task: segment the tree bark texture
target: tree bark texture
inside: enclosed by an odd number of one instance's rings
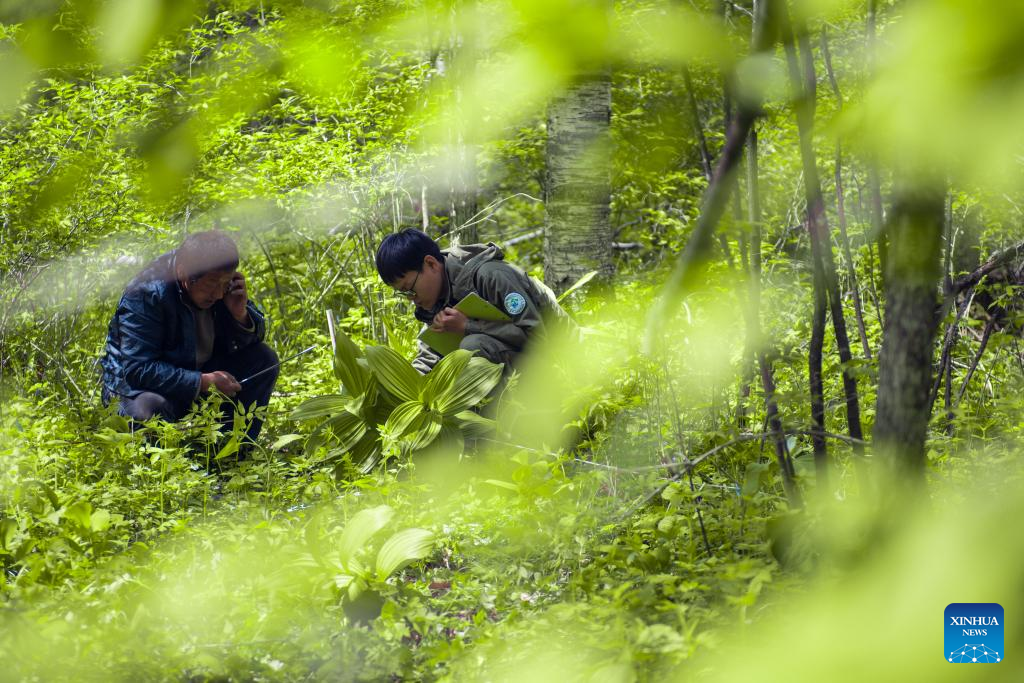
[[[879,380],[873,441],[876,453],[891,464],[897,472],[919,483],[923,482],[926,434],[929,419],[933,348],[938,324],[936,313],[939,305],[938,293],[941,276],[941,259],[943,220],[943,193],[919,190],[907,190],[894,204],[888,231],[890,236],[889,269],[887,274],[886,311],[881,350],[879,356]]]
[[[548,105],[545,197],[546,203],[546,220],[544,244],[545,282],[557,292],[564,291],[589,271],[597,270],[601,279],[609,279],[613,273],[612,248],[613,236],[610,221],[610,144],[611,83],[607,72],[581,77]]]

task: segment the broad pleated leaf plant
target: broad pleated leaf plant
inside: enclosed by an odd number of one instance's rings
[[[374,346],[366,348],[366,356],[370,367],[375,377],[386,392],[399,401],[409,401],[419,399],[425,382],[423,377],[404,359],[390,348],[381,346]]]
[[[461,349],[446,355],[426,377],[420,375],[411,364],[390,348],[382,346],[368,346],[364,354],[352,340],[341,332],[335,332],[334,371],[342,386],[342,393],[317,397],[304,402],[290,416],[296,420],[322,419],[306,441],[306,451],[310,456],[325,448],[325,460],[342,463],[345,455],[364,474],[379,461],[385,444],[397,446],[402,452],[414,453],[433,445],[441,436],[441,443],[461,453],[465,438],[478,438],[494,432],[494,422],[469,410],[488,397],[502,377],[502,367]]]
[[[409,528],[398,532],[393,535],[381,546],[376,559],[376,578],[382,581],[394,573],[415,561],[427,557],[431,552],[434,542],[434,537],[432,533],[426,530],[417,528]]]

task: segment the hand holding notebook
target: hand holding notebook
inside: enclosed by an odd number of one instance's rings
[[[500,321],[512,321],[509,316],[476,294],[471,292],[453,307],[458,310],[471,320]],[[446,355],[459,348],[462,336],[455,333],[434,331],[428,327],[419,334],[419,339],[442,355]]]

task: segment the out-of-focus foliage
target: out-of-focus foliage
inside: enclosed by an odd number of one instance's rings
[[[949,421],[941,390],[935,408],[928,455],[934,514],[895,512],[870,497],[873,459],[855,460],[841,438],[829,442],[831,479],[815,479],[808,425],[806,358],[811,323],[806,201],[784,53],[748,58],[752,3],[716,2],[0,0],[0,678],[58,680],[670,680],[811,677],[940,680],[959,671],[938,661],[941,609],[952,601],[1000,601],[1011,616],[1019,611],[1019,548],[1001,537],[1018,508],[1016,452],[1023,429],[1020,285],[1011,267],[980,283],[954,345]],[[794,25],[806,25],[818,76],[815,147],[830,219],[837,225],[835,144],[845,150],[841,175],[851,259],[835,244],[844,294],[857,274],[872,359],[855,350],[854,369],[869,433],[883,330],[882,256],[873,226],[870,169],[880,168],[883,211],[905,183],[949,182],[947,269],[953,275],[1020,239],[1020,7],[1015,2],[877,1],[876,41],[867,40],[866,1],[801,0],[788,3]],[[612,77],[612,217],[618,274],[613,301],[582,288],[565,300],[585,328],[583,340],[554,338],[501,390],[495,430],[454,447],[439,435],[458,420],[483,421],[441,404],[440,380],[415,378],[403,369],[418,327],[407,304],[386,295],[371,256],[381,237],[400,227],[427,227],[446,246],[458,226],[453,207],[469,173],[475,182],[476,219],[483,240],[515,241],[507,258],[536,272],[541,260],[547,101],[583,72],[608,69]],[[335,310],[340,352],[312,354],[283,367],[263,439],[250,460],[240,462],[218,425],[216,399],[176,425],[155,424],[131,433],[121,419],[99,407],[95,363],[115,297],[146,259],[177,244],[185,232],[217,227],[233,232],[242,247],[242,269],[270,322],[270,342],[283,357],[310,344],[329,346],[325,310]],[[672,259],[684,248],[707,188],[701,138],[712,163],[719,157],[730,112],[754,88],[768,97],[758,126],[762,244],[751,246],[750,183],[742,174],[714,261],[685,306],[667,321],[655,355],[637,354],[638,329]],[[766,438],[764,393],[751,371],[741,310],[749,293],[743,274],[756,247],[763,260],[761,321],[776,384],[775,396],[807,510],[789,510]],[[825,427],[832,435],[846,433],[838,357],[825,340]],[[474,386],[474,400],[491,378],[458,385],[475,365],[453,355],[451,386]],[[965,382],[994,310],[1000,317],[971,381]],[[832,90],[820,43],[825,28],[841,102]],[[361,472],[367,454],[409,452]],[[989,667],[983,677],[1009,678],[1006,666]]]
[[[968,0],[943,0],[939,2],[911,2],[879,46],[878,76],[868,89],[862,104],[851,115],[856,137],[891,164],[905,168],[929,182],[941,181],[947,173],[960,183],[1016,189],[1020,184],[1019,160],[1024,140],[1017,122],[1024,113],[1024,61],[1015,49],[1016,40],[1024,26],[1024,7],[1014,2],[973,3]]]

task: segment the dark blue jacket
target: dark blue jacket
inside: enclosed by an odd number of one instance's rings
[[[155,392],[180,405],[188,405],[199,393],[201,373],[196,365],[196,326],[193,311],[186,303],[188,295],[182,290],[174,272],[174,250],[157,258],[129,283],[110,322],[104,355],[101,359],[105,401],[115,396],[133,397],[145,391]],[[236,321],[222,301],[217,301],[211,308],[214,321],[215,336],[213,358],[221,357],[262,340],[265,333],[265,321],[262,312],[250,301],[247,307],[255,328],[246,330]]]

